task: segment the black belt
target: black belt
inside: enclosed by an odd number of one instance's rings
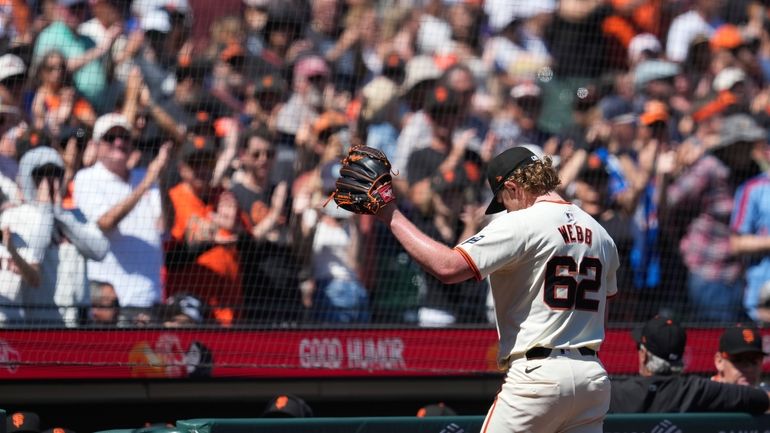
[[[545,358],[551,355],[554,350],[561,351],[561,354],[565,354],[570,350],[576,350],[574,349],[554,349],[542,347],[534,347],[526,352],[524,356],[528,359],[540,359]],[[581,355],[588,356],[596,356],[597,352],[595,350],[585,347],[580,347],[576,349]]]

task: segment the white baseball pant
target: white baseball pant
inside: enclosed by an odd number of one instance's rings
[[[609,407],[610,397],[610,379],[598,357],[579,353],[576,349],[554,349],[548,357],[537,359],[527,359],[523,356],[510,362],[504,383],[485,419],[481,433],[522,433],[526,432],[539,433],[601,433],[604,419]]]

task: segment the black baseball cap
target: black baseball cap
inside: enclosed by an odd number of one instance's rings
[[[444,403],[440,402],[435,404],[431,404],[421,407],[418,411],[416,416],[419,418],[425,417],[448,416],[455,416],[457,415],[455,411]]]
[[[455,114],[461,109],[461,104],[460,97],[457,92],[450,87],[438,83],[425,97],[425,110],[430,113],[433,119]]]
[[[728,355],[736,355],[748,353],[758,353],[767,355],[762,346],[762,336],[757,328],[750,325],[739,324],[725,329],[719,340],[719,351],[724,354]]]
[[[272,71],[263,74],[255,81],[254,96],[269,93],[283,95],[286,91],[286,83],[282,76],[279,73]]]
[[[634,330],[632,334],[636,342],[645,346],[648,351],[657,356],[670,362],[675,365],[681,365],[683,361],[683,356],[686,344],[686,332],[674,319],[657,316],[647,322],[641,327]]]
[[[493,198],[485,213],[492,214],[505,210],[504,205],[496,200],[496,195],[503,187],[505,181],[516,169],[533,163],[539,160],[537,156],[527,148],[519,146],[508,149],[496,156],[490,163],[487,172],[488,181],[492,192]]]
[[[262,415],[264,418],[296,418],[313,417],[313,412],[309,405],[302,399],[296,396],[289,394],[283,394],[277,396],[270,401]]]
[[[42,433],[75,433],[74,431],[63,427],[54,427],[43,431]]]
[[[189,164],[214,161],[217,155],[217,149],[216,145],[211,137],[203,136],[195,136],[188,139],[182,146],[179,155],[180,160]]]
[[[40,430],[40,420],[38,414],[31,412],[14,412],[16,413],[9,414],[6,419],[6,431],[9,433],[38,433]]]

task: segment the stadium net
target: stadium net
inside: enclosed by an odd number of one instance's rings
[[[20,365],[16,346],[40,331],[30,364],[100,366],[142,363],[158,353],[158,344],[175,356],[197,350],[190,341],[163,341],[164,331],[199,330],[210,346],[221,343],[230,367],[291,368],[304,336],[294,342],[286,330],[309,330],[306,349],[380,355],[387,365],[407,340],[421,362],[431,360],[429,341],[442,340],[448,352],[454,337],[483,360],[494,359],[494,310],[486,279],[447,286],[421,269],[386,228],[373,217],[352,215],[328,201],[348,148],[363,144],[382,150],[393,163],[398,206],[418,228],[451,248],[473,235],[495,217],[483,215],[493,197],[486,180],[486,163],[506,149],[520,145],[552,160],[561,177],[560,194],[592,215],[612,235],[621,257],[617,297],[610,304],[610,326],[622,329],[660,313],[706,327],[745,321],[764,322],[770,300],[768,245],[768,151],[764,143],[769,122],[770,36],[766,9],[749,2],[563,1],[314,0],[74,0],[0,3],[0,172],[2,244],[0,248],[0,324],[5,330],[5,365]],[[361,330],[337,347],[330,329]],[[426,372],[432,367],[395,364],[386,368]],[[436,371],[471,371],[459,360]],[[82,355],[76,361],[62,354],[74,343]],[[157,332],[148,349],[139,330]],[[130,354],[122,353],[124,339],[132,340]]]

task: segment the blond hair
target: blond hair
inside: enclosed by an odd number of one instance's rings
[[[561,184],[557,171],[553,167],[552,159],[548,156],[544,157],[535,162],[515,170],[509,179],[516,183],[529,192],[537,196],[543,195],[553,191]]]

